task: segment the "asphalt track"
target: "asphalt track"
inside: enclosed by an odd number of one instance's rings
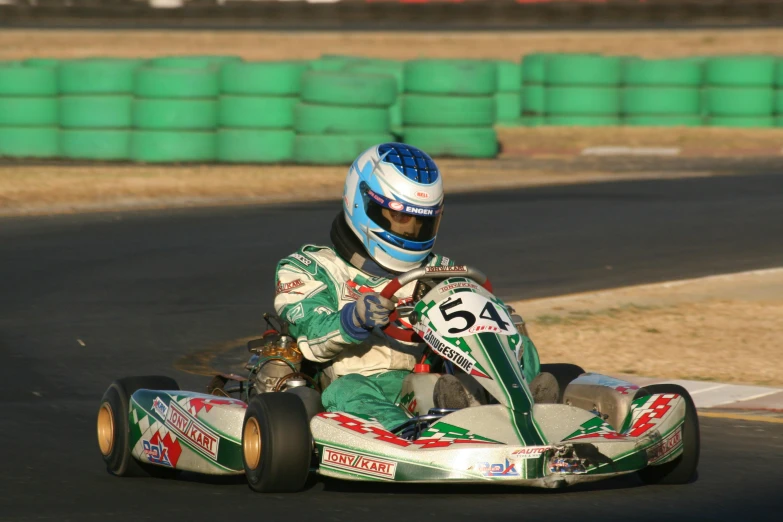
[[[185,388],[201,390],[207,379],[171,369],[174,362],[183,355],[229,340],[259,333],[261,312],[271,308],[274,263],[304,242],[325,242],[337,202],[288,206],[89,215],[72,217],[10,219],[0,220],[0,463],[0,520],[114,521],[247,519],[278,520],[396,520],[414,518],[441,520],[560,520],[564,519],[619,520],[779,520],[782,506],[778,487],[783,483],[783,425],[710,418],[702,418],[702,457],[698,481],[682,487],[643,486],[632,476],[583,487],[557,491],[525,490],[490,487],[371,486],[315,481],[307,491],[294,495],[254,495],[241,480],[213,480],[192,476],[176,481],[114,478],[104,471],[93,433],[97,401],[112,379],[132,374],[169,373]],[[777,266],[783,259],[783,174],[548,187],[449,197],[438,250],[464,263],[475,264],[489,274],[502,298],[523,298]]]

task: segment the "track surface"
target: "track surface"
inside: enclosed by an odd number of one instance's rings
[[[358,487],[334,482],[316,482],[309,491],[292,496],[254,496],[242,481],[115,479],[103,471],[94,437],[94,417],[99,397],[112,379],[131,374],[169,373],[185,388],[201,389],[207,379],[170,369],[173,362],[183,355],[223,341],[259,333],[261,312],[271,309],[274,263],[304,242],[325,243],[337,202],[308,205],[7,220],[0,221],[0,390],[0,444],[5,472],[0,476],[0,520],[198,520],[255,516],[269,520],[314,520],[313,509],[320,512],[316,520],[398,520],[409,517],[464,520],[489,517],[497,520],[589,518],[598,519],[780,520],[779,484],[783,481],[783,425],[703,418],[700,480],[683,488],[643,487],[632,477],[559,492],[477,488],[407,487]],[[489,274],[502,298],[523,298],[781,265],[783,254],[783,175],[744,176],[541,188],[449,197],[438,250],[464,263],[475,264]]]

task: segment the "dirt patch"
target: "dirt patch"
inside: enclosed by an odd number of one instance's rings
[[[398,32],[196,31],[127,31],[6,29],[0,33],[0,60],[34,57],[74,58],[101,55],[124,57],[149,57],[170,54],[188,54],[201,53],[238,55],[251,60],[310,59],[326,54],[348,54],[397,59],[410,59],[423,56],[444,58],[453,57],[519,60],[522,55],[537,52],[596,52],[621,55],[636,55],[650,58],[707,55],[766,53],[777,54],[783,46],[783,29],[628,31],[573,31],[531,32],[519,31],[468,32],[405,32],[403,39]]]
[[[528,321],[528,329],[538,348],[543,362],[573,362],[588,370],[602,373],[754,384],[783,387],[783,268],[661,284],[511,303]]]
[[[741,156],[757,153],[780,154],[783,149],[783,128],[766,129],[762,128],[743,129],[699,127],[694,128],[614,127],[581,128],[575,127],[498,127],[498,138],[507,154],[524,153],[556,154],[570,151],[578,155],[584,148],[607,146],[671,148],[678,148],[682,154],[690,156]]]
[[[348,167],[214,166],[75,166],[32,166],[0,168],[0,216],[50,214],[125,209],[138,209],[257,204],[300,201],[339,200]],[[517,160],[440,160],[439,165],[444,175],[444,187],[447,193],[489,190],[502,188],[613,181],[628,179],[652,179],[719,175],[725,173],[705,171],[602,172],[597,170],[581,170],[555,165],[550,168],[525,168],[525,162]]]

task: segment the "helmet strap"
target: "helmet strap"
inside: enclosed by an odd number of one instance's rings
[[[330,236],[332,242],[338,255],[344,260],[359,270],[368,274],[389,279],[394,278],[397,274],[382,267],[370,258],[364,246],[347,224],[345,220],[344,211],[341,211],[333,221]]]

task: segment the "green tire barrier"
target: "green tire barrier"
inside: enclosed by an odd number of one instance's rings
[[[301,90],[301,77],[308,67],[307,63],[303,61],[282,61],[280,62],[238,62],[228,63],[221,69],[220,78],[221,93],[228,94],[262,96],[285,96],[298,95]]]
[[[783,115],[778,115],[775,119],[776,127],[783,127]]]
[[[372,133],[381,134],[389,132],[390,128],[389,110],[385,108],[320,105],[301,103],[294,108],[294,128],[297,133],[308,134],[349,134]]]
[[[778,61],[776,70],[775,79],[775,84],[778,89],[783,89],[783,58]]]
[[[620,118],[615,116],[575,115],[561,115],[559,116],[546,116],[545,121],[545,125],[560,126],[582,126],[586,127],[601,126],[616,126],[620,125]]]
[[[699,115],[630,115],[625,117],[623,121],[625,125],[634,126],[670,127],[677,126],[681,126],[694,127],[703,125],[703,118]]]
[[[386,75],[371,75],[341,72],[327,72],[309,71],[303,74],[301,97],[304,102],[316,104],[382,107],[389,107],[395,103],[397,96],[397,84],[393,77]]]
[[[545,103],[545,111],[547,115],[601,115],[618,114],[620,107],[620,91],[616,88],[594,87],[572,87],[552,87],[547,89]]]
[[[216,160],[216,132],[155,131],[142,130],[131,132],[130,149],[130,156],[133,161],[152,163],[189,162],[207,162]]]
[[[527,85],[523,88],[522,95],[523,98],[522,103],[524,114],[535,115],[543,115],[546,109],[546,88],[541,85]]]
[[[60,113],[59,122],[61,127],[68,128],[126,128],[132,126],[133,97],[128,95],[99,95],[95,96],[60,96]]]
[[[412,94],[406,94],[402,101],[402,116],[404,125],[425,126],[492,126],[496,116],[495,100],[493,96],[443,96]]]
[[[296,163],[311,164],[350,165],[358,155],[370,147],[377,144],[394,141],[394,136],[387,134],[340,135],[336,134],[328,135],[300,134],[295,137],[294,144],[294,159]]]
[[[56,126],[59,120],[58,115],[58,105],[56,97],[26,97],[16,96],[14,97],[0,97],[0,126]]]
[[[496,132],[493,127],[405,127],[404,132],[404,139],[406,143],[420,148],[432,156],[469,157],[474,158],[494,158],[498,153],[498,144]]]
[[[783,89],[779,89],[774,92],[774,112],[779,115],[783,116]]]
[[[143,60],[123,59],[87,59],[63,62],[58,69],[59,94],[124,94],[133,92],[135,71],[141,66]]]
[[[724,127],[747,128],[759,127],[770,128],[775,126],[775,118],[770,116],[766,117],[717,117],[713,116],[706,119],[706,125],[713,127]]]
[[[705,90],[705,110],[712,116],[771,116],[774,109],[774,90],[766,88],[732,88],[710,88]]]
[[[224,95],[219,98],[218,107],[218,126],[222,127],[243,128],[292,128],[294,123],[294,108],[299,102],[299,97],[251,96],[232,96]]]
[[[0,64],[0,96],[54,96],[58,94],[57,69],[46,67],[35,67],[11,64],[12,65],[4,65]]]
[[[517,122],[522,113],[522,92],[500,92],[495,94],[495,99],[496,113],[495,118],[498,123],[508,123]]]
[[[496,61],[497,79],[497,92],[519,92],[521,89],[523,79],[522,72],[522,67],[519,63],[507,61]]]
[[[398,94],[404,92],[404,67],[402,63],[389,65],[378,64],[371,62],[360,62],[362,63],[348,64],[345,69],[348,72],[360,74],[385,75],[393,77],[397,85]]]
[[[641,59],[631,59],[626,62],[623,71],[623,83],[628,86],[667,86],[700,87],[702,82],[703,72],[703,67],[701,63],[692,59],[645,60]]]
[[[148,61],[149,65],[156,67],[188,69],[196,69],[221,67],[229,63],[237,62],[241,62],[242,58],[238,56],[228,55],[211,55],[209,56],[167,56],[154,58]]]
[[[497,68],[494,62],[470,60],[434,60],[421,59],[406,62],[404,70],[405,84],[405,91],[409,93],[451,95],[493,95],[497,90]]]
[[[534,115],[532,116],[522,116],[519,121],[522,126],[531,127],[541,126],[546,124],[546,118],[542,115]]]
[[[136,98],[133,104],[133,126],[140,129],[161,130],[211,130],[216,128],[218,124],[218,104],[216,100],[203,99],[199,100],[191,99],[176,100],[172,99],[154,99]]]
[[[272,163],[289,162],[293,160],[293,151],[295,135],[293,131],[285,130],[227,129],[218,129],[217,136],[217,159],[222,162],[237,163]]]
[[[691,88],[665,87],[635,87],[624,89],[621,94],[621,109],[624,114],[644,114],[648,115],[659,114],[701,114],[701,93],[699,89]]]
[[[319,60],[314,60],[309,63],[309,70],[317,72],[339,72],[344,71],[347,66],[356,61],[348,60],[333,60],[317,59]]]
[[[40,158],[57,157],[59,153],[59,129],[55,127],[12,127],[0,127],[0,156],[22,158]]]
[[[27,66],[34,67],[58,67],[62,62],[61,60],[52,58],[30,58],[25,60],[24,60],[23,64]]]
[[[393,105],[389,107],[389,115],[390,125],[392,132],[396,133],[403,125],[402,108],[402,104],[401,99],[397,99],[399,100]]]
[[[546,61],[553,54],[545,53],[535,53],[533,54],[525,55],[522,60],[522,75],[523,81],[527,84],[544,84],[546,80]]]
[[[130,158],[130,141],[131,131],[127,130],[107,129],[65,129],[60,132],[60,147],[61,155],[66,158],[77,159],[110,160],[126,160]]]
[[[216,97],[220,93],[218,72],[215,68],[195,69],[161,68],[150,67],[141,67],[136,70],[134,92],[137,96],[153,98],[205,98]]]
[[[611,86],[620,84],[622,69],[622,60],[618,57],[609,57],[596,55],[566,54],[559,55],[549,55],[546,60],[545,71],[546,84],[551,85],[567,85],[571,86],[582,85]]]
[[[705,66],[705,83],[711,86],[758,87],[774,85],[777,60],[774,56],[747,56],[719,57],[708,59]]]

